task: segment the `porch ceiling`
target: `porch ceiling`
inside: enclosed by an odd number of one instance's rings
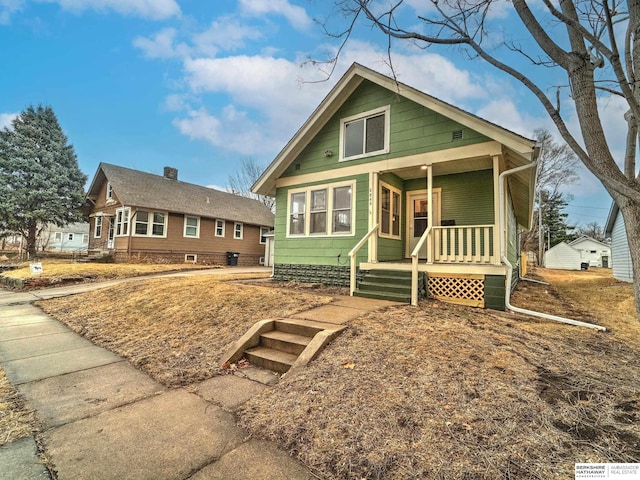
[[[433,164],[433,175],[444,175],[467,172],[492,169],[492,160],[488,157],[483,158],[467,159]],[[426,169],[421,165],[418,165],[409,167],[393,170],[394,174],[405,180],[420,178],[426,178]]]

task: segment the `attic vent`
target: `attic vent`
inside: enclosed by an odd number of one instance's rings
[[[452,141],[459,140],[461,140],[463,137],[463,131],[461,130],[456,130],[452,132]]]

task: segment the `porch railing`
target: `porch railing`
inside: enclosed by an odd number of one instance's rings
[[[350,258],[350,293],[351,297],[356,289],[356,274],[357,268],[356,261],[357,253],[373,234],[375,234],[378,230],[379,224],[376,224],[352,249],[348,254]]]
[[[495,246],[493,240],[494,225],[475,225],[471,226],[434,226],[432,230],[433,242],[433,263],[493,263]]]

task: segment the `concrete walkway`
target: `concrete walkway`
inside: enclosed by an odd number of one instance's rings
[[[309,479],[316,478],[301,464],[271,443],[249,438],[247,433],[237,426],[234,413],[245,402],[278,380],[272,373],[252,368],[241,371],[242,376],[219,376],[190,387],[169,390],[132,366],[121,357],[88,341],[31,304],[35,300],[74,294],[123,282],[122,281],[68,286],[22,293],[0,290],[0,363],[7,377],[37,414],[43,425],[39,441],[59,480],[76,479],[165,479],[170,480],[197,479]],[[50,479],[49,472],[39,459],[35,439],[27,438],[0,447],[0,480]],[[392,303],[339,296],[333,303],[298,314],[296,318],[331,320],[340,323]],[[180,276],[255,272],[263,269],[234,268],[169,274],[160,276]]]

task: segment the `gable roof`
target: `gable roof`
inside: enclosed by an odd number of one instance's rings
[[[602,247],[610,248],[610,245],[603,242],[597,240],[591,237],[586,235],[583,235],[570,242],[569,245],[575,248],[575,246],[586,241],[590,241],[597,244],[604,246]]]
[[[88,199],[96,199],[101,186],[105,181],[110,183],[117,198],[123,206],[127,206],[234,221],[272,227],[274,223],[274,214],[259,201],[245,197],[152,174],[106,163],[100,163],[87,194]]]
[[[619,212],[619,208],[615,202],[616,201],[612,201],[612,203],[607,219],[605,227],[605,235],[609,237],[612,235],[613,230],[617,216]]]
[[[274,196],[276,179],[280,177],[288,167],[318,133],[362,82],[367,80],[407,98],[423,106],[443,115],[504,145],[515,167],[531,162],[537,154],[535,141],[524,137],[409,86],[354,62],[343,76],[306,121],[253,185],[252,190],[257,193]]]

